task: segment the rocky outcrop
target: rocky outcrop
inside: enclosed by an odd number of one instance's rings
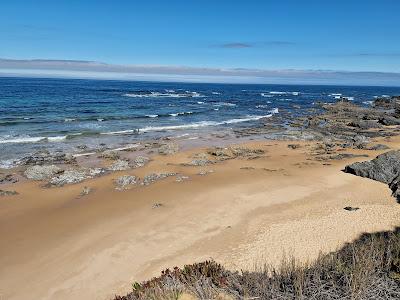
[[[45,180],[50,178],[56,174],[61,173],[62,169],[54,165],[36,165],[34,166],[28,167],[24,173],[25,176],[29,179],[40,181],[41,180]]]
[[[128,187],[134,185],[138,184],[139,180],[139,178],[135,176],[131,175],[126,175],[119,177],[115,180],[115,182],[117,191],[118,190],[124,190],[130,188]]]
[[[85,171],[77,170],[66,170],[61,174],[55,177],[51,178],[50,182],[48,182],[52,185],[57,186],[62,186],[68,184],[72,184],[81,182],[85,180],[86,179],[90,178],[86,173]]]
[[[177,173],[172,173],[172,172],[170,173],[152,173],[148,175],[146,175],[143,179],[142,185],[149,185],[159,180],[164,179],[168,177],[177,175]]]
[[[51,154],[49,151],[45,150],[44,151],[40,151],[28,156],[21,159],[21,164],[26,165],[33,165],[54,164],[74,164],[76,163],[76,159],[71,155],[63,153],[59,153]]]
[[[132,168],[139,168],[145,166],[150,160],[150,158],[143,156],[137,156],[130,165],[131,165]]]
[[[162,155],[169,155],[174,154],[178,152],[179,148],[178,144],[174,143],[168,143],[160,146],[158,150],[158,153]]]
[[[130,169],[129,161],[125,160],[123,160],[117,159],[108,169],[111,171],[122,171]]]
[[[11,196],[18,195],[18,192],[15,191],[3,190],[0,189],[0,196]]]
[[[19,179],[13,174],[8,174],[4,175],[0,175],[0,184],[7,183],[15,183],[19,181]]]
[[[357,162],[352,164],[345,167],[344,172],[352,174],[359,176],[368,178],[382,182],[388,184],[392,191],[394,196],[400,201],[400,150],[393,150],[377,156],[376,158],[370,161],[361,162]]]

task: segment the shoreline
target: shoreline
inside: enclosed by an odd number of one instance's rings
[[[20,181],[0,184],[2,190],[14,190],[17,194],[0,196],[0,232],[2,239],[0,250],[0,294],[8,299],[69,299],[74,298],[111,299],[116,294],[125,294],[130,291],[132,282],[145,280],[158,275],[162,269],[213,259],[232,270],[251,270],[259,262],[276,266],[286,257],[293,257],[304,263],[354,240],[363,233],[391,230],[400,225],[400,207],[386,184],[342,172],[345,166],[354,162],[369,160],[386,151],[400,148],[400,137],[395,126],[363,128],[364,123],[357,123],[358,127],[350,126],[345,130],[339,126],[356,122],[354,116],[382,114],[379,110],[365,110],[344,102],[334,107],[326,107],[326,115],[308,116],[308,131],[297,131],[295,140],[269,140],[262,135],[271,130],[269,126],[248,129],[253,135],[242,134],[244,140],[217,138],[220,147],[215,147],[214,141],[205,140],[203,145],[183,146],[176,148],[173,141],[134,147],[132,151],[110,151],[96,154],[103,157],[79,157],[75,162],[64,156],[56,157],[57,161],[44,161],[45,165],[56,163],[56,173],[43,180],[34,181],[23,179],[18,169]],[[71,168],[101,169],[107,170],[71,184],[65,184],[63,175]],[[329,126],[313,127],[320,119],[327,120]],[[312,140],[300,140],[299,136],[323,136]],[[121,168],[110,169],[116,162],[127,161]],[[30,159],[35,162],[50,158],[39,155]],[[344,207],[358,207],[357,211],[346,211]],[[359,140],[360,133],[367,138]],[[255,133],[264,138],[257,139]]]

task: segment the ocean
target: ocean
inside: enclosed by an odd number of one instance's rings
[[[15,160],[39,150],[78,152],[80,146],[98,147],[105,144],[116,147],[141,140],[161,137],[200,134],[206,132],[217,132],[237,127],[252,126],[261,119],[285,111],[295,114],[304,114],[319,101],[333,102],[342,96],[363,105],[369,105],[376,97],[400,95],[400,88],[382,87],[328,86],[296,85],[265,85],[144,82],[71,79],[21,78],[0,77],[0,167],[10,167]]]

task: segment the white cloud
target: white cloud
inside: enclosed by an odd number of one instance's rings
[[[225,69],[217,68],[206,68],[179,66],[137,65],[123,65],[109,64],[100,62],[72,60],[46,60],[42,59],[28,60],[0,59],[0,73],[4,76],[38,76],[88,78],[108,79],[139,80],[182,81],[205,82],[259,83],[315,84],[336,84],[359,85],[379,85],[400,86],[400,73],[370,72],[334,71],[328,70],[273,70],[238,68]]]

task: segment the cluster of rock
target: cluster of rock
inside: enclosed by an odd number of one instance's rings
[[[39,161],[31,159],[30,162],[37,161],[37,165],[28,165],[24,173],[25,177],[32,180],[41,181],[48,181],[48,186],[62,186],[68,184],[72,184],[81,182],[87,179],[96,177],[111,171],[122,171],[134,168],[144,167],[150,160],[148,157],[141,156],[137,156],[134,160],[130,161],[128,160],[116,159],[110,167],[106,168],[91,168],[85,169],[79,168],[65,168],[65,167],[53,164],[41,164],[46,161],[55,161],[51,159],[49,160],[40,159]],[[36,155],[34,157],[41,157],[43,156]]]
[[[215,148],[210,149],[206,152],[210,155],[216,157],[217,160],[221,161],[225,160],[238,158],[251,159],[256,159],[262,157],[265,153],[265,151],[261,149],[254,149],[242,147],[229,147],[223,148],[219,147],[215,147]]]
[[[139,181],[140,180],[138,177],[131,175],[126,175],[118,177],[115,181],[117,191],[118,190],[123,190],[129,188],[129,186],[136,185]]]
[[[69,154],[61,153],[51,153],[47,150],[43,150],[30,155],[25,157],[20,160],[21,165],[34,165],[55,164],[76,164],[76,158]]]
[[[352,174],[359,176],[368,178],[388,184],[394,196],[400,201],[400,150],[393,150],[377,156],[376,158],[370,161],[361,162],[357,162],[352,164],[345,167],[344,172]]]
[[[162,155],[171,155],[176,153],[179,151],[179,147],[178,144],[174,143],[171,142],[171,143],[162,144],[158,149],[158,153]]]
[[[150,160],[148,157],[142,156],[138,156],[132,161],[128,160],[118,159],[107,169],[110,171],[122,171],[127,170],[133,168],[133,169],[145,166]]]
[[[124,175],[117,178],[114,182],[117,190],[124,190],[136,185],[148,186],[149,185],[158,181],[169,177],[176,176],[176,181],[179,182],[189,179],[189,177],[187,176],[178,174],[173,172],[168,172],[170,173],[152,173],[145,176],[144,177],[142,181],[141,178],[133,175]]]
[[[0,188],[0,196],[11,196],[18,195],[18,192],[14,191],[6,190],[1,190]]]

